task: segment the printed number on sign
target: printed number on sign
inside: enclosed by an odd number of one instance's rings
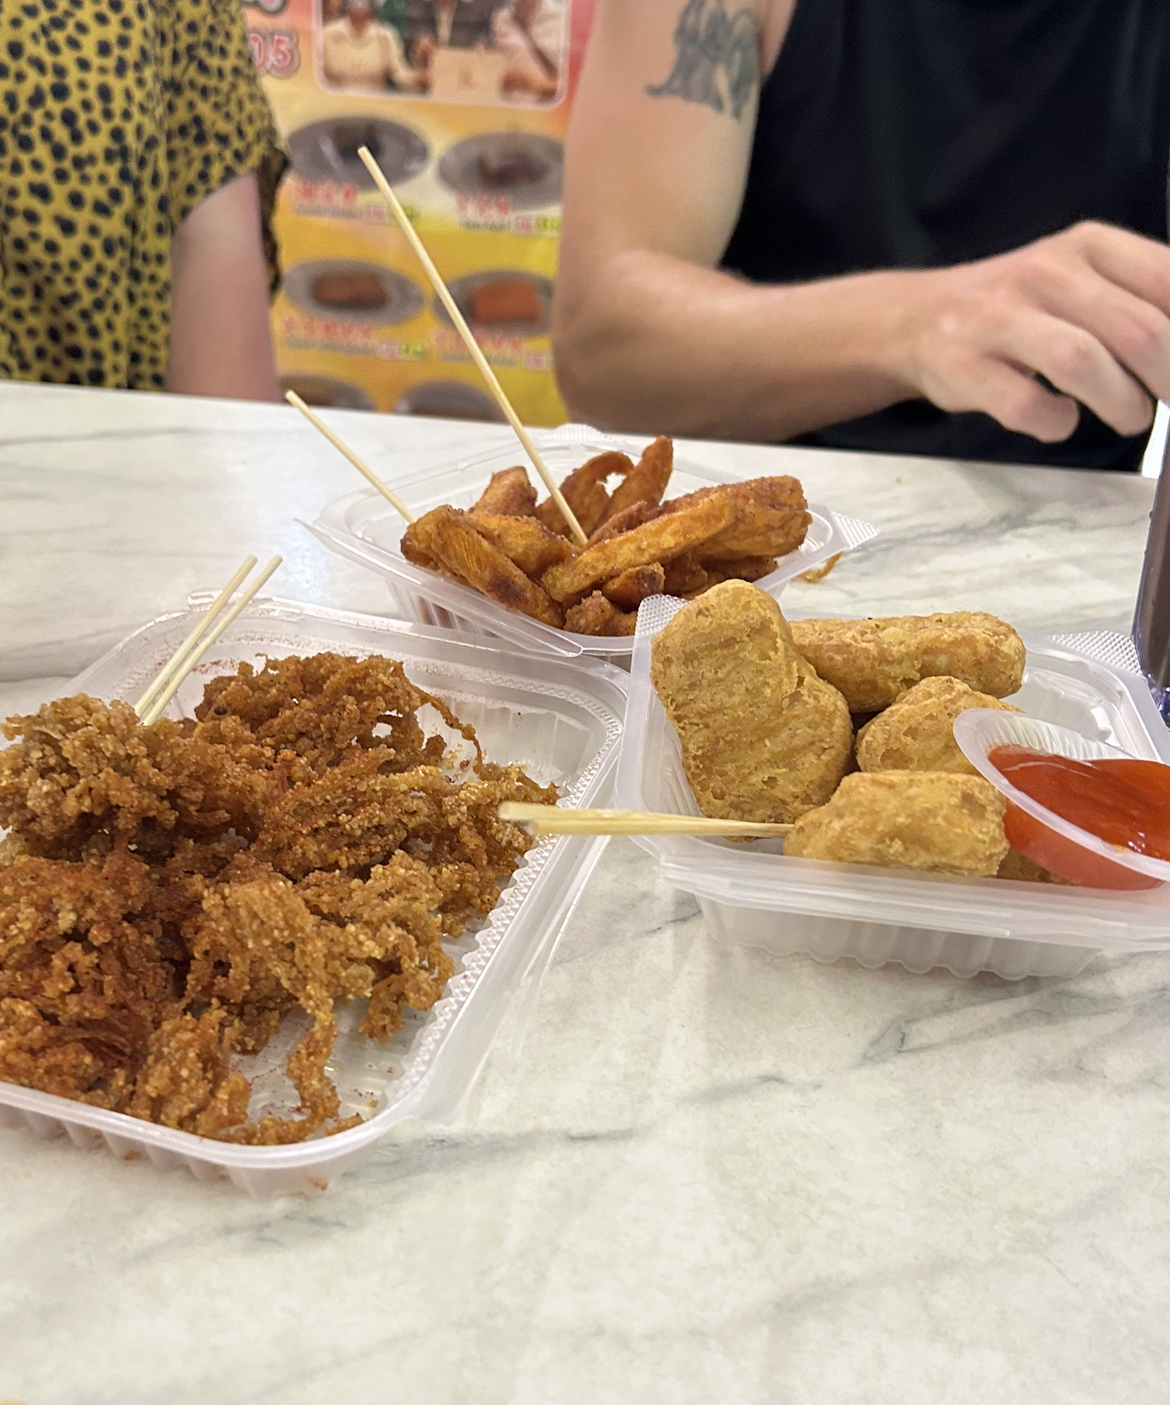
[[[250,30],[248,36],[254,63],[259,73],[280,78],[289,77],[297,71],[300,61],[297,36],[294,32],[258,30]],[[267,4],[275,4],[278,0],[267,0]]]

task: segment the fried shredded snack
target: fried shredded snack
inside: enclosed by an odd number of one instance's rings
[[[690,599],[726,580],[760,580],[776,569],[777,559],[802,545],[811,520],[799,481],[786,475],[706,488],[670,501],[663,501],[673,470],[673,441],[661,436],[648,445],[635,465],[625,453],[606,450],[566,476],[560,488],[587,538],[580,548],[552,498],[537,503],[525,469],[516,467],[496,473],[471,511],[437,507],[407,528],[400,547],[407,560],[479,591],[503,606],[580,634],[621,635],[634,632],[629,616],[648,594],[667,593]],[[469,539],[473,531],[484,541],[486,550]],[[611,494],[606,482],[621,479]]]
[[[554,801],[556,790],[484,759],[473,730],[407,678],[399,662],[324,655],[275,661],[210,681],[193,722],[139,725],[131,708],[79,696],[47,704],[34,716],[10,719],[3,731],[15,743],[0,753],[0,823],[13,829],[0,872],[0,1078],[200,1135],[256,1144],[281,1144],[350,1127],[327,1069],[337,1033],[335,1000],[366,998],[363,1033],[382,1041],[401,1026],[405,1009],[430,1009],[455,967],[443,943],[489,912],[532,838],[497,817],[502,799]],[[248,1116],[252,1090],[234,1057],[261,1051],[293,1011],[309,1022],[285,1066],[301,1103],[295,1116]],[[425,728],[418,713],[431,709],[457,740]]]

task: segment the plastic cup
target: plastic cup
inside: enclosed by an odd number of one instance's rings
[[[966,758],[1008,800],[1004,831],[1014,848],[1049,871],[1077,886],[1113,889],[1145,889],[1170,881],[1170,863],[1111,843],[1069,821],[1020,790],[989,761],[990,753],[1000,746],[1012,745],[1084,762],[1102,759],[1138,759],[1112,746],[1048,722],[1000,710],[974,709],[961,713],[953,725],[955,739]]]

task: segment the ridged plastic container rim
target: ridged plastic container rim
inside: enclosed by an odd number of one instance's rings
[[[953,728],[955,739],[968,761],[1012,804],[1080,848],[1143,875],[1170,883],[1170,863],[1108,842],[1064,818],[1018,788],[989,760],[989,753],[1000,745],[1014,745],[1083,762],[1099,759],[1137,759],[1120,749],[1043,720],[991,709],[972,709],[957,716]]]

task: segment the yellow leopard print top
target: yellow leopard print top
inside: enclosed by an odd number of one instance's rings
[[[168,363],[171,243],[176,230],[200,200],[244,172],[258,171],[266,223],[283,163],[272,115],[253,66],[239,0],[0,0],[0,378],[162,390]]]

